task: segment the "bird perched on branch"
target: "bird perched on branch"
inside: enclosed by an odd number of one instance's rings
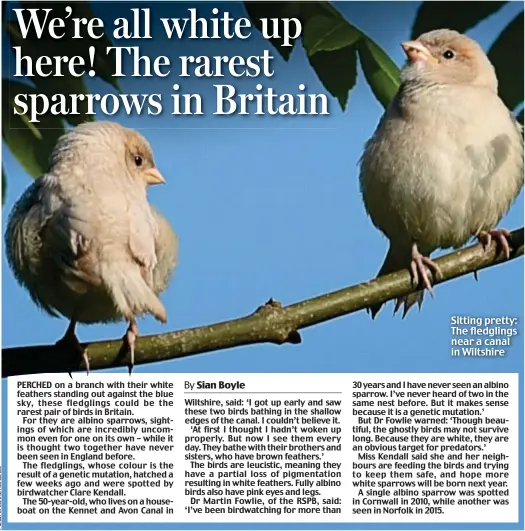
[[[146,194],[147,186],[166,182],[155,165],[150,145],[140,133],[111,122],[94,122],[80,125],[59,138],[51,156],[49,170],[30,185],[15,205],[9,217],[5,236],[7,260],[18,282],[27,290],[35,303],[53,316],[60,314],[70,319],[70,325],[58,344],[81,355],[89,372],[89,363],[86,350],[80,345],[75,333],[76,323],[110,322],[125,319],[129,324],[122,345],[130,354],[129,373],[134,365],[135,340],[138,333],[136,317],[150,313],[160,322],[166,323],[166,311],[158,296],[167,286],[176,264],[178,252],[178,240],[167,220],[149,205]]]
[[[505,254],[509,256],[508,231],[494,229],[516,198],[523,185],[523,139],[520,126],[498,96],[498,83],[494,68],[480,46],[473,40],[452,30],[440,29],[423,34],[417,40],[401,43],[408,60],[401,72],[399,91],[382,118],[372,138],[367,142],[361,161],[360,184],[365,207],[373,222],[389,239],[390,247],[378,276],[406,268],[410,270],[414,284],[433,293],[428,269],[435,275],[441,275],[438,265],[430,259],[430,253],[439,248],[458,248],[475,236],[487,248],[493,238],[498,241]],[[424,291],[419,291],[396,301],[396,312],[404,302],[404,315],[416,301],[421,305]],[[370,309],[373,318],[379,310],[380,305]]]

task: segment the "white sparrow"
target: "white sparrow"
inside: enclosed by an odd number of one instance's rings
[[[384,233],[391,244],[378,276],[406,268],[410,270],[414,283],[433,292],[427,268],[439,276],[440,269],[429,257],[435,249],[458,248],[475,236],[487,247],[493,237],[498,240],[505,254],[509,256],[508,231],[494,229],[518,195],[523,185],[523,139],[520,126],[498,96],[498,83],[494,68],[478,43],[466,36],[445,28],[423,34],[417,40],[401,43],[408,60],[401,72],[399,91],[382,118],[372,138],[367,142],[361,161],[360,184],[365,207],[374,225]],[[423,290],[397,300],[395,311],[404,303],[404,315],[415,302],[422,303]],[[380,305],[370,309],[373,318],[380,309]]]
[[[94,323],[127,320],[129,324],[123,343],[130,354],[130,373],[134,362],[135,339],[138,333],[136,317],[148,313],[161,322],[166,322],[166,311],[158,296],[167,286],[177,261],[178,239],[166,220],[148,204],[146,193],[148,185],[164,183],[164,179],[155,165],[150,145],[141,134],[116,123],[99,121],[80,125],[64,134],[58,141],[51,156],[49,170],[32,183],[14,206],[9,218],[5,235],[7,260],[18,282],[27,290],[35,303],[53,316],[60,314],[71,320],[65,335],[59,343],[81,354],[89,372],[88,356],[75,335],[75,323]]]

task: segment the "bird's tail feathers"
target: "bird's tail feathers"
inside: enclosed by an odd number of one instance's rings
[[[147,313],[151,314],[159,321],[165,323],[167,319],[166,311],[163,304],[148,285],[142,276],[138,267],[124,267],[127,265],[116,262],[106,262],[101,265],[101,276],[111,295],[117,308],[128,321],[136,316]]]
[[[404,252],[390,246],[384,262],[379,271],[377,277],[379,277],[401,270],[409,268],[410,258],[406,258],[410,256],[410,252]],[[416,303],[421,308],[425,291],[421,290],[395,300],[394,315],[403,305],[403,313],[402,318],[404,318],[411,307]],[[383,305],[382,303],[370,307],[368,310],[371,316],[373,320],[379,312]]]

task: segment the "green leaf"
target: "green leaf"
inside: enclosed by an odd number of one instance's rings
[[[395,96],[400,86],[399,77],[400,70],[388,55],[373,41],[367,38],[363,38],[359,44],[359,55],[364,74],[377,100],[386,108]]]
[[[3,165],[2,166],[2,181],[1,185],[2,203],[2,207],[5,203],[7,190],[7,179],[5,171]]]
[[[346,20],[340,12],[334,7],[332,3],[325,1],[314,2],[317,4],[317,11],[322,12],[329,15],[341,18],[344,20]]]
[[[516,16],[502,32],[493,44],[489,51],[488,56],[495,68],[499,84],[499,92],[500,96],[509,109],[514,110],[519,103],[523,102],[524,90],[524,49],[523,45],[524,33],[524,21],[523,12]]]
[[[303,2],[259,2],[245,1],[244,6],[254,26],[261,32],[262,26],[261,19],[265,18],[267,19],[276,18],[280,19],[284,18],[297,18],[301,19],[300,12]],[[278,34],[281,36],[269,40],[283,58],[287,62],[294,48],[296,38],[292,41],[290,46],[283,46],[284,41],[282,37],[283,31],[283,25],[281,20],[279,20],[278,27],[279,29]]]
[[[2,79],[2,136],[7,146],[27,173],[36,178],[47,170],[50,155],[58,139],[64,132],[64,126],[61,118],[50,114],[42,116],[39,123],[32,123],[29,127],[28,118],[14,113],[14,99],[17,94],[35,94],[39,92],[32,87],[18,82]]]
[[[317,15],[310,18],[306,23],[302,33],[303,45],[308,55],[313,55],[317,52],[322,51],[332,51],[341,49],[356,43],[361,37],[361,32],[342,18],[338,17],[323,15]]]
[[[348,100],[350,90],[355,86],[357,79],[357,52],[355,46],[350,46],[329,52],[318,52],[308,58],[310,63],[316,72],[323,85],[330,94],[338,99],[341,109],[345,111]]]
[[[484,2],[461,1],[427,1],[422,3],[417,13],[415,21],[412,28],[411,38],[416,38],[425,32],[439,28],[448,28],[463,33],[500,9],[509,2],[482,1]]]

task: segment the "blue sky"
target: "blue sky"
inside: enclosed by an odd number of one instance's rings
[[[166,185],[150,190],[149,199],[169,218],[181,238],[180,263],[170,288],[162,297],[169,315],[166,327],[149,318],[139,321],[141,333],[148,334],[212,323],[248,314],[271,297],[288,304],[373,278],[386,254],[387,240],[373,227],[364,210],[358,190],[357,162],[367,138],[372,134],[383,111],[360,72],[356,89],[350,95],[347,111],[343,113],[333,98],[330,117],[245,117],[235,116],[173,117],[168,112],[156,117],[118,117],[121,124],[140,129],[152,144],[158,166],[168,180]],[[509,316],[523,318],[523,259],[482,271],[478,283],[470,276],[437,287],[435,301],[426,296],[422,311],[412,310],[405,320],[393,315],[391,302],[373,322],[364,311],[302,331],[303,344],[281,346],[265,345],[244,347],[141,367],[135,371],[218,372],[514,372],[522,369],[523,334],[514,339],[507,358],[450,358],[450,316]],[[274,56],[275,76],[267,80],[241,79],[234,84],[247,93],[260,81],[280,92],[296,92],[296,86],[303,82],[313,94],[324,91],[299,45],[287,64],[257,32],[245,42],[216,41],[212,50],[206,42],[177,43],[162,39],[160,30],[154,39],[140,42],[141,52],[150,56],[192,54],[258,55],[268,47]],[[3,346],[51,343],[63,335],[68,322],[48,317],[34,306],[3,261]],[[404,59],[399,43],[408,37],[419,2],[336,4],[349,20],[378,42],[399,65]],[[188,81],[171,77],[163,79],[121,78],[123,93],[162,92],[167,102],[173,83],[208,98],[217,79]],[[524,6],[517,1],[470,32],[486,48]],[[30,180],[4,146],[3,157],[9,180],[4,217]],[[127,325],[78,326],[80,341],[121,337]],[[93,10],[108,23],[127,12],[127,4],[97,4]],[[512,229],[523,226],[523,193],[500,225]],[[203,14],[215,7],[230,11],[233,16],[245,16],[242,5],[200,4]],[[151,4],[153,21],[160,16],[176,16],[173,5]],[[112,90],[105,82],[88,80],[93,92]]]

